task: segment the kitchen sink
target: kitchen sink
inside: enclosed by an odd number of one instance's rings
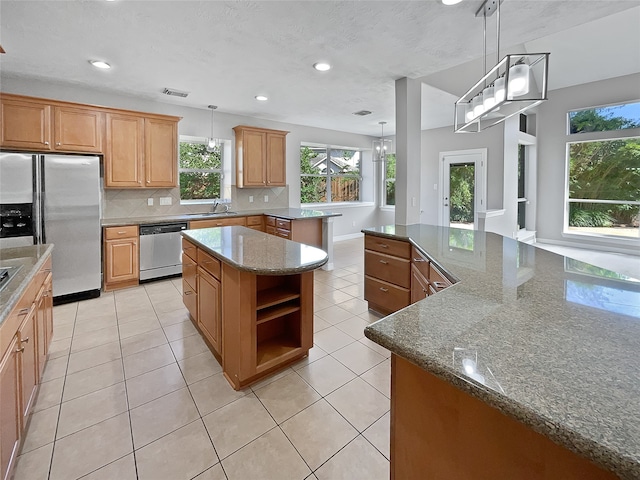
[[[227,212],[218,212],[214,213],[210,212],[204,213],[194,213],[186,214],[186,216],[191,216],[212,217],[216,217],[232,215],[236,215],[237,213],[238,212],[229,211]]]

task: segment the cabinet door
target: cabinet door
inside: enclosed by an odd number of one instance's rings
[[[411,304],[421,300],[429,295],[429,284],[428,280],[424,277],[415,265],[412,265],[411,270]]]
[[[249,130],[245,130],[242,134],[242,162],[244,186],[250,187],[253,186],[262,186],[266,185],[266,134],[262,132]]]
[[[105,115],[101,112],[89,109],[69,107],[60,107],[56,106],[54,109],[55,144],[54,149],[60,151],[102,153],[103,119]]]
[[[17,348],[17,336],[13,337],[4,356],[0,361],[0,475],[0,479],[8,478],[7,474],[16,457],[20,438],[21,423],[19,383],[19,368]]]
[[[198,314],[198,295],[194,287],[193,287],[183,278],[182,284],[183,290],[183,303],[187,309],[194,322],[197,322]]]
[[[269,133],[267,135],[267,162],[266,166],[267,176],[267,186],[286,186],[286,138],[284,135]]]
[[[46,360],[47,348],[47,313],[46,315],[47,304],[46,300],[47,298],[46,285],[43,285],[36,298],[36,315],[35,319],[37,336],[38,378],[40,378],[43,372]]]
[[[45,363],[46,361],[46,355],[48,355],[48,351],[53,335],[53,305],[52,282],[52,274],[49,274],[45,282],[45,292],[44,309],[45,317],[45,332],[46,336],[45,347]]]
[[[139,264],[138,241],[137,237],[118,240],[107,240],[105,244],[106,282],[107,284],[139,279]]]
[[[198,268],[198,275],[197,279],[198,285],[198,325],[203,333],[207,338],[218,355],[222,355],[221,330],[221,304],[220,300],[221,290],[221,286],[220,282],[200,268]]]
[[[48,151],[52,149],[51,140],[51,107],[45,104],[11,99],[2,99],[1,105],[0,122],[1,126],[0,131],[0,146],[22,149],[33,149],[39,151]]]
[[[31,308],[18,331],[18,346],[17,350],[21,356],[20,360],[21,388],[21,412],[23,420],[22,425],[25,425],[34,399],[36,386],[39,380],[38,342],[36,336],[36,308]]]
[[[177,122],[164,120],[147,118],[145,121],[145,187],[177,187]]]
[[[132,115],[110,114],[106,115],[105,181],[105,187],[110,188],[143,187],[144,126],[144,118]]]

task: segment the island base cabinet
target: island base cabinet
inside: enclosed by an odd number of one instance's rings
[[[18,339],[16,335],[9,345],[4,356],[0,361],[0,479],[4,480],[8,477],[16,457],[19,444],[21,427],[21,414],[19,386],[19,377],[20,373],[18,355]]]
[[[223,370],[225,376],[234,389],[238,390],[306,355],[313,344],[313,272],[280,276],[258,275],[236,269],[223,262],[222,267],[222,319],[237,319],[233,322],[226,321],[222,330]]]
[[[618,477],[602,469],[586,459],[558,445],[530,428],[393,353],[391,359],[391,479],[453,479],[464,478],[502,480],[558,480],[612,480]]]
[[[200,330],[209,342],[215,353],[220,357],[222,356],[222,350],[221,333],[222,335],[220,312],[220,299],[221,289],[220,282],[214,277],[207,273],[204,269],[199,267],[197,279],[198,303],[198,312],[197,323]]]

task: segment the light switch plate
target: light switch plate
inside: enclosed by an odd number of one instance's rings
[[[153,206],[154,204],[154,199],[152,198],[148,198],[147,203],[148,206]]]
[[[249,203],[253,203],[254,199],[254,198],[253,196],[249,196]]]
[[[172,198],[170,197],[160,197],[160,199],[159,203],[161,206],[165,206],[173,204],[172,203]]]

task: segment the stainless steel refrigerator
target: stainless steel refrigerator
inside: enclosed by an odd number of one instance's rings
[[[1,152],[0,160],[0,247],[6,247],[50,243],[55,244],[52,256],[53,294],[58,303],[68,299],[99,296],[101,285],[101,228],[100,224],[101,204],[100,163],[97,156],[51,155]]]

